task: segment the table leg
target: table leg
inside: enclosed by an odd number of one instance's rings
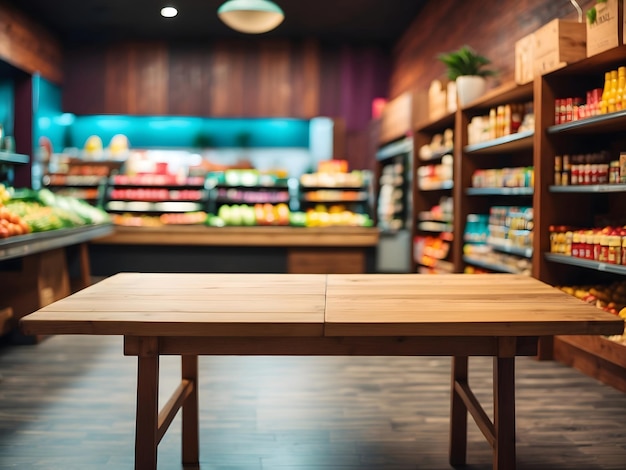
[[[157,338],[140,338],[140,351],[138,357],[137,394],[135,449],[135,470],[157,470],[158,425],[158,400],[159,378],[159,360],[157,342]]]
[[[198,356],[192,355],[182,355],[182,379],[191,381],[193,385],[193,389],[191,393],[184,402],[182,408],[182,461],[185,468],[199,468],[199,429],[198,406]]]
[[[493,465],[493,470],[515,470],[516,466],[515,425],[515,357],[494,357],[494,373],[493,383],[494,385],[494,421],[495,439]]]
[[[450,438],[449,461],[452,466],[462,465],[466,465],[467,435],[467,420],[468,410],[463,400],[457,391],[455,385],[456,382],[463,383],[467,383],[468,379],[468,357],[452,357],[451,395],[450,430]]]

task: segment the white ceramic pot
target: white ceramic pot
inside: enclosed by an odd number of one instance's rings
[[[484,94],[486,87],[486,78],[479,76],[459,76],[456,80],[456,85],[459,103],[459,106],[464,107]]]

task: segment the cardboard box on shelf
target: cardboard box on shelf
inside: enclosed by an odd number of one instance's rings
[[[545,74],[586,58],[586,27],[585,23],[581,23],[559,19],[555,19],[537,30],[534,34],[534,75],[537,76]]]
[[[379,138],[379,143],[387,143],[404,136],[412,130],[412,121],[413,97],[412,92],[406,92],[385,103],[381,117],[381,122]]]
[[[435,120],[445,115],[447,111],[447,88],[443,86],[442,82],[439,80],[433,80],[429,88],[428,95],[428,100],[429,120]]]
[[[586,25],[587,43],[587,56],[590,57],[610,49],[617,47],[626,43],[626,19],[624,15],[624,8],[626,0],[609,0],[597,3],[592,7],[596,12],[592,15],[587,15]],[[590,16],[594,21],[590,21]]]
[[[534,32],[516,41],[515,46],[515,80],[517,84],[522,85],[533,81],[534,77],[534,56],[535,38]]]

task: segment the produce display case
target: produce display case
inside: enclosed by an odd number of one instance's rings
[[[0,293],[3,303],[0,313],[0,331],[2,335],[13,334],[14,338],[24,341],[16,330],[17,321],[23,316],[90,284],[91,277],[87,243],[96,238],[111,234],[114,229],[106,213],[79,200],[55,195],[46,188],[39,191],[27,190],[16,190],[0,185]],[[76,276],[72,276],[72,267],[76,268]],[[34,338],[28,338],[29,343]]]

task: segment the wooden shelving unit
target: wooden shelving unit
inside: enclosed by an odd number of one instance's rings
[[[626,48],[621,46],[563,68],[535,80],[536,133],[535,138],[535,232],[533,264],[533,276],[554,285],[603,283],[625,279],[626,267],[550,253],[549,229],[551,225],[568,225],[582,227],[594,227],[596,217],[603,214],[608,218],[623,219],[626,197],[626,184],[611,184],[576,186],[554,186],[554,155],[607,151],[616,159],[621,151],[626,151],[626,139],[623,131],[626,126],[626,110],[555,125],[554,99],[581,94],[592,88],[603,88],[604,73],[625,64]],[[554,357],[606,383],[626,392],[626,345],[601,337],[556,337],[554,341]]]
[[[523,85],[507,84],[490,91],[484,96],[457,112],[455,126],[454,198],[455,202],[454,218],[455,222],[455,242],[453,247],[456,272],[464,272],[468,265],[481,267],[492,272],[518,272],[508,266],[491,262],[475,256],[468,256],[464,250],[464,236],[468,214],[488,214],[491,206],[532,206],[534,187],[472,187],[472,175],[479,170],[500,169],[510,167],[527,167],[533,165],[533,150],[535,143],[535,130],[525,130],[477,143],[468,144],[468,125],[473,117],[487,115],[490,109],[503,105],[533,102],[533,88],[532,84]],[[515,256],[520,256],[511,250],[504,252],[501,246],[492,246],[493,250]]]
[[[598,262],[550,253],[550,226],[563,225],[594,227],[594,216],[600,214],[623,218],[626,205],[626,184],[597,184],[581,186],[555,186],[554,155],[609,151],[615,157],[626,150],[626,110],[567,123],[555,125],[554,99],[572,96],[584,96],[587,90],[603,87],[605,72],[626,64],[626,46],[621,46],[534,79],[533,83],[524,85],[506,84],[490,91],[479,99],[454,113],[415,125],[415,153],[436,134],[448,127],[454,127],[454,160],[453,183],[454,212],[450,229],[451,250],[449,256],[454,272],[463,272],[467,266],[479,267],[494,272],[515,272],[510,266],[497,264],[463,252],[467,214],[485,214],[492,205],[532,206],[534,224],[532,246],[519,247],[490,242],[492,251],[517,256],[531,263],[531,275],[553,285],[573,285],[579,282],[589,284],[623,279],[626,274],[626,266]],[[544,340],[540,349],[540,358],[555,358],[626,392],[626,345],[601,337],[557,337],[553,343]],[[535,129],[473,144],[468,143],[468,125],[472,117],[487,114],[489,109],[501,104],[532,102],[535,116]],[[533,184],[529,187],[472,187],[472,174],[477,169],[504,168],[519,166],[534,166]],[[416,179],[414,190],[416,230],[432,229],[436,226],[423,215],[429,211],[429,195],[441,193],[420,190]],[[420,165],[432,162],[415,159]],[[434,161],[442,155],[433,155]]]
[[[446,206],[447,201],[452,201],[452,192],[454,185],[454,174],[451,179],[434,184],[420,177],[420,167],[425,168],[443,164],[443,159],[454,155],[454,145],[434,149],[428,158],[420,157],[420,149],[424,146],[431,144],[434,135],[443,135],[447,128],[453,132],[456,119],[456,113],[446,113],[432,119],[416,123],[414,128],[415,162],[415,169],[413,195],[414,204],[413,209],[414,242],[419,239],[418,247],[422,241],[436,239],[432,242],[451,246],[453,242],[453,235],[455,224],[452,213],[444,214],[445,220],[441,220],[441,215],[431,215],[432,208]],[[454,271],[454,260],[452,254],[452,249],[432,250],[442,258],[434,258],[425,254],[420,257],[419,253],[415,253],[412,262],[412,272],[429,272],[434,273]]]

